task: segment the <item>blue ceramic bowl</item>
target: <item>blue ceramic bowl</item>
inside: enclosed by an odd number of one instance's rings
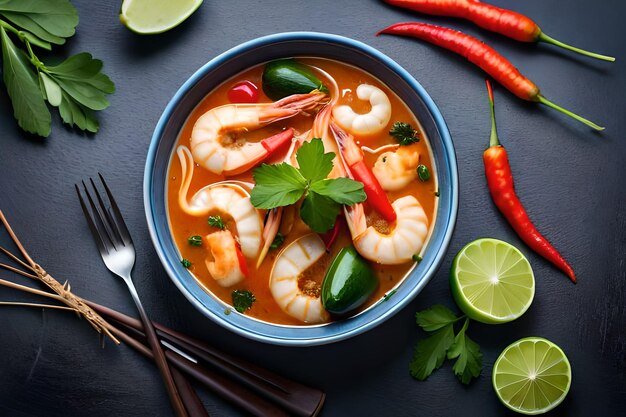
[[[256,340],[280,345],[307,346],[329,343],[354,336],[378,325],[408,304],[421,290],[436,272],[448,247],[456,220],[458,205],[458,179],[456,157],[448,129],[439,110],[422,86],[405,70],[387,56],[367,45],[351,39],[335,35],[310,32],[294,32],[271,35],[244,43],[214,58],[193,74],[170,100],[155,129],[149,149],[144,176],[144,201],[148,225],[155,248],[167,272],[176,286],[192,304],[213,321],[238,334]],[[274,59],[294,56],[314,56],[337,60],[362,68],[386,83],[411,109],[420,121],[429,138],[435,163],[440,192],[435,224],[422,261],[397,288],[397,292],[385,302],[380,303],[355,316],[323,325],[311,326],[290,326],[270,324],[235,312],[225,315],[226,304],[204,291],[180,262],[180,256],[168,226],[166,204],[166,182],[169,163],[179,132],[189,114],[208,92],[230,77],[247,68]]]

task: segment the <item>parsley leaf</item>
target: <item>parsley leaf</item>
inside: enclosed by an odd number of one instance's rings
[[[419,136],[418,131],[413,128],[409,123],[401,122],[395,122],[388,133],[398,141],[400,145],[405,146],[418,142],[420,140]]]
[[[425,331],[433,333],[430,337],[421,340],[417,343],[413,359],[410,364],[411,375],[420,380],[426,379],[433,371],[441,366],[445,358],[451,359],[458,358],[452,368],[454,373],[463,384],[469,384],[473,378],[478,378],[482,369],[482,356],[479,345],[469,338],[466,334],[470,319],[463,316],[457,317],[453,312],[443,305],[436,305],[428,309],[417,313],[416,318],[417,324]],[[464,324],[455,336],[454,331],[455,323],[464,318]]]
[[[7,19],[16,25],[35,35],[45,41],[60,45],[65,43],[65,38],[74,35],[79,19],[77,11],[69,0],[3,0],[0,4],[0,13]]]
[[[480,374],[482,367],[482,354],[479,345],[469,338],[466,334],[469,322],[467,317],[462,328],[456,336],[453,343],[450,347],[447,354],[448,359],[458,358],[452,368],[455,374],[463,384],[469,384],[473,378],[477,378]]]
[[[256,184],[251,192],[251,203],[257,208],[271,209],[272,208],[293,204],[298,201],[306,190],[307,182],[298,169],[286,163],[269,165],[264,163],[253,171],[253,177]]]
[[[300,215],[303,221],[314,231],[318,233],[323,233],[333,228],[336,218],[340,211],[341,205],[330,198],[316,193],[317,192],[310,191],[305,198],[300,209]]]
[[[336,157],[334,152],[324,153],[324,149],[323,142],[319,139],[315,138],[309,142],[304,142],[297,152],[296,157],[299,166],[299,170],[303,177],[312,182],[325,179],[331,171],[333,167],[333,159]]]
[[[215,216],[209,216],[207,221],[209,225],[209,226],[218,228],[222,230],[226,229],[225,228],[225,225],[221,217],[222,216],[217,215]]]
[[[439,329],[458,320],[454,313],[449,309],[443,305],[437,304],[426,310],[416,313],[416,322],[424,331],[434,331]]]
[[[253,177],[256,183],[251,192],[251,202],[255,207],[267,209],[294,204],[304,196],[304,200],[300,209],[300,218],[314,231],[320,233],[330,230],[333,226],[342,204],[351,205],[366,200],[366,195],[363,189],[363,184],[348,178],[324,179],[332,170],[334,153],[324,153],[324,148],[321,139],[315,138],[308,142],[304,143],[296,153],[299,169],[285,163],[271,165],[265,164],[254,170]]]
[[[454,333],[452,324],[447,324],[436,332],[431,336],[418,342],[416,346],[413,358],[410,364],[410,372],[413,377],[419,380],[425,380],[433,371],[441,366],[446,356],[447,351],[454,341]]]
[[[15,46],[2,26],[0,28],[0,34],[2,46],[3,70],[3,77],[8,93],[13,105],[14,116],[23,130],[46,137],[51,133],[51,116],[43,97],[35,74],[30,67],[30,62],[27,56]]]
[[[278,232],[274,238],[273,241],[270,246],[270,249],[273,250],[277,249],[284,243],[285,237],[282,233]]]
[[[363,183],[346,178],[337,178],[335,179],[324,179],[316,182],[311,185],[310,190],[320,195],[328,197],[340,204],[351,205],[364,201],[367,197],[363,189]]]
[[[247,290],[235,290],[231,293],[233,306],[238,313],[243,313],[247,310],[251,308],[256,299],[253,293]]]
[[[32,44],[51,51],[51,44],[64,45],[66,38],[74,35],[78,20],[78,13],[69,0],[0,0],[0,21],[5,83],[14,108],[14,115],[23,130],[46,137],[50,134],[51,117],[45,102],[59,109],[60,116],[65,123],[90,132],[97,132],[99,125],[93,111],[103,110],[110,105],[105,95],[114,93],[115,88],[113,83],[102,71],[102,61],[93,58],[89,53],[79,53],[54,66],[47,66],[33,53]],[[25,47],[25,51],[17,49],[7,34],[15,35]],[[35,69],[34,75],[31,66]]]

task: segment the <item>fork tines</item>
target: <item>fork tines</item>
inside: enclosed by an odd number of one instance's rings
[[[104,201],[93,179],[89,177],[90,187],[82,180],[82,185],[83,191],[87,198],[90,208],[86,204],[78,184],[75,184],[75,188],[78,195],[83,212],[100,252],[107,253],[111,250],[117,250],[122,247],[133,243],[118,206],[111,192],[102,175],[97,173],[104,188],[108,202],[108,206]]]

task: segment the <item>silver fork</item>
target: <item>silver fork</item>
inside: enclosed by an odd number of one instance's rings
[[[170,400],[177,416],[184,416],[188,415],[158,339],[155,330],[142,305],[131,277],[131,273],[135,262],[135,249],[130,235],[117,204],[110,190],[101,174],[98,174],[110,204],[108,209],[92,178],[89,178],[97,205],[83,180],[82,184],[91,210],[89,210],[82,196],[78,184],[75,185],[82,209],[90,229],[106,267],[125,281],[138,310],[145,330],[146,337],[154,355],[155,361],[163,377]]]

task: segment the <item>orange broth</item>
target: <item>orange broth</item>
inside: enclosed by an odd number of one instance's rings
[[[189,270],[204,289],[227,304],[232,305],[231,293],[234,289],[249,290],[256,296],[256,302],[245,314],[263,321],[286,325],[306,325],[283,312],[274,300],[269,288],[270,273],[275,260],[280,251],[296,239],[310,232],[307,226],[297,217],[293,229],[279,250],[270,250],[259,270],[255,268],[256,260],[248,260],[250,277],[231,287],[225,288],[217,284],[211,277],[205,264],[205,259],[211,256],[205,242],[200,246],[190,246],[187,240],[189,236],[196,235],[204,236],[219,229],[208,226],[207,216],[197,217],[186,214],[178,205],[178,195],[181,179],[181,166],[175,151],[172,155],[168,175],[169,181],[167,186],[169,225],[182,258],[188,259],[192,264]],[[349,104],[356,112],[367,113],[370,109],[370,104],[357,99],[355,91],[358,85],[365,83],[380,87],[389,97],[392,107],[392,114],[389,124],[383,132],[372,137],[355,137],[358,144],[375,148],[383,145],[398,143],[387,133],[395,121],[409,122],[420,131],[420,141],[415,144],[420,156],[420,164],[426,165],[431,173],[431,180],[424,182],[416,180],[400,191],[387,193],[391,202],[405,195],[413,195],[419,200],[429,220],[429,229],[432,230],[436,205],[437,180],[427,139],[420,125],[410,110],[387,86],[371,75],[355,67],[335,61],[319,58],[297,58],[300,62],[321,68],[330,74],[337,81],[341,95],[337,104]],[[189,146],[192,128],[199,117],[212,108],[229,103],[227,96],[228,90],[239,81],[248,80],[260,87],[263,64],[249,69],[233,77],[208,94],[191,113],[180,133],[177,145]],[[369,262],[379,281],[378,289],[359,311],[364,310],[379,300],[390,290],[400,283],[415,264],[411,262],[401,265],[380,265]],[[351,244],[351,238],[347,227],[344,222],[339,236],[329,251],[321,260],[302,275],[307,279],[313,279],[320,285],[332,260],[341,248]],[[257,141],[277,133],[288,127],[294,127],[297,133],[305,132],[311,128],[314,115],[283,120],[247,134],[246,138],[251,141]],[[224,176],[214,174],[196,164],[188,195],[188,199],[197,191],[209,184],[224,180]],[[214,213],[222,216],[228,229],[236,236],[236,228],[227,213]],[[251,170],[228,179],[232,179],[253,182]],[[379,155],[365,153],[365,160],[371,168]],[[260,89],[260,102],[271,102]],[[264,161],[271,163],[284,157],[284,152],[276,158]]]

